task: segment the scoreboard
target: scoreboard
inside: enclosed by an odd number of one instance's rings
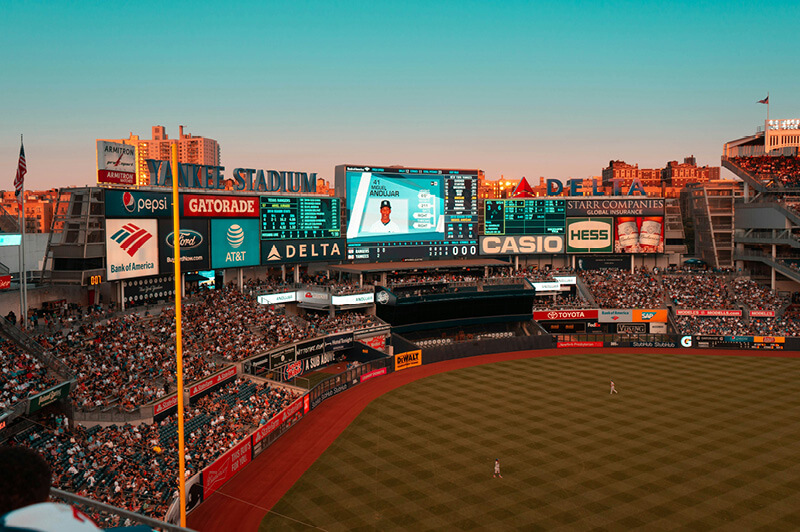
[[[265,196],[260,198],[260,234],[261,240],[280,240],[325,239],[340,238],[341,232],[340,199],[329,197],[281,197]]]
[[[565,234],[565,215],[566,211],[565,200],[561,199],[526,199],[492,200],[485,200],[484,235],[540,235]]]

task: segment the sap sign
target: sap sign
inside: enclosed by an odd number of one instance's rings
[[[211,219],[211,247],[212,269],[252,266],[258,265],[260,260],[259,219]]]
[[[563,235],[529,235],[525,236],[486,236],[480,237],[480,247],[482,255],[488,255],[535,254],[543,254],[562,253],[564,250],[564,239]]]
[[[572,218],[567,220],[567,253],[609,253],[613,251],[613,222],[612,218]]]

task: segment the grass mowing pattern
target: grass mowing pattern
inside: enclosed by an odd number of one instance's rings
[[[800,520],[800,359],[658,354],[604,354],[520,359],[459,370],[419,380],[385,395],[370,404],[263,519],[259,530],[308,530],[311,525],[326,530],[575,530],[644,528],[650,530],[797,530]],[[493,460],[500,457],[503,479],[492,479]],[[609,379],[614,379],[619,395],[609,396]]]

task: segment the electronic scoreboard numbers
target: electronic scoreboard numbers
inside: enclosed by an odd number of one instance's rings
[[[469,257],[478,255],[478,170],[356,167],[347,165],[341,175],[344,179],[348,221],[346,233],[347,239],[347,259],[355,261],[385,261]]]
[[[264,196],[260,198],[260,230],[261,240],[333,239],[341,237],[340,199],[329,197],[286,197]]]
[[[486,199],[484,209],[484,235],[561,235],[565,234],[566,218],[566,201],[562,199],[500,199],[496,200]]]

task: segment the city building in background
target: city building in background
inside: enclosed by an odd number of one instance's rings
[[[25,190],[25,233],[49,233],[52,222],[54,209],[58,194],[57,188],[44,191]],[[19,207],[14,190],[2,191],[2,212],[0,212],[0,232],[19,232]]]
[[[170,160],[171,145],[178,144],[178,159],[180,163],[214,166],[220,165],[221,153],[219,145],[216,140],[184,133],[184,126],[179,126],[179,135],[177,139],[169,139],[165,126],[152,126],[152,139],[140,139],[139,135],[135,135],[131,132],[128,139],[96,139],[137,146],[136,165],[136,178],[138,186],[146,186],[150,184],[150,175],[146,159]]]

